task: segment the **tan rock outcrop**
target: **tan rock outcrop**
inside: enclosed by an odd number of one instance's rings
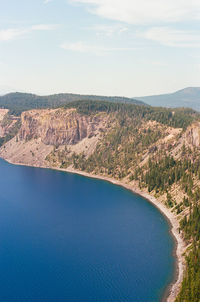
[[[190,125],[186,132],[184,136],[185,142],[185,143],[190,145],[194,147],[200,147],[200,123],[198,122],[194,124]]]
[[[5,116],[8,112],[10,110],[6,109],[0,109],[0,137],[3,137],[5,134],[5,130],[3,126],[2,127],[2,122]]]
[[[76,109],[64,109],[60,108],[58,109],[32,110],[21,113],[21,127],[16,137],[15,137],[9,141],[0,148],[0,155],[1,157],[14,163],[22,163],[37,166],[45,166],[49,164],[46,160],[47,155],[56,147],[59,150],[63,150],[66,146],[70,153],[83,153],[87,156],[91,154],[95,149],[99,139],[102,134],[106,129],[108,117],[107,113],[99,113],[92,115],[82,115],[77,113]]]
[[[105,126],[106,119],[105,114],[98,114],[91,116],[77,114],[76,109],[60,109],[46,110],[34,110],[23,112],[21,117],[22,125],[18,136],[19,140],[23,140],[28,141],[32,139],[40,138],[43,143],[47,145],[52,145],[56,146],[65,145],[73,145],[85,138],[89,138],[95,136],[101,127]]]

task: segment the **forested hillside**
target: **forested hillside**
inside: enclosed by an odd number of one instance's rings
[[[91,115],[99,111],[107,112],[110,116],[109,125],[109,132],[105,134],[97,146],[95,152],[89,156],[83,153],[79,154],[73,153],[71,155],[67,149],[56,149],[48,156],[48,160],[57,164],[64,168],[71,165],[76,169],[100,175],[107,175],[117,179],[123,179],[130,183],[137,183],[142,190],[148,190],[148,192],[164,202],[177,215],[180,220],[180,229],[183,233],[186,241],[189,246],[186,256],[187,266],[187,270],[182,287],[181,291],[176,300],[178,302],[200,302],[200,296],[200,196],[200,145],[196,146],[191,136],[195,132],[195,128],[200,118],[199,114],[189,109],[176,109],[172,110],[168,109],[116,104],[98,103],[91,103],[89,102],[83,103],[78,102],[73,104],[80,113]]]
[[[118,103],[129,103],[133,104],[144,105],[142,101],[131,99],[124,97],[118,97],[96,96],[89,95],[69,94],[65,93],[46,96],[40,96],[32,94],[25,93],[21,93],[15,92],[17,93],[11,93],[0,97],[0,108],[6,108],[10,109],[10,114],[20,115],[23,111],[32,109],[49,108],[56,108],[71,102],[78,101],[86,100],[103,101]]]
[[[81,100],[68,103],[62,103],[62,108],[47,110],[33,110],[22,113],[21,121],[17,120],[1,139],[2,147],[0,151],[1,156],[13,162],[22,163],[39,166],[53,167],[66,169],[70,167],[93,174],[100,175],[113,178],[137,188],[154,196],[175,214],[180,223],[180,231],[188,246],[185,254],[186,258],[187,268],[181,290],[175,302],[200,302],[200,296],[200,114],[191,109],[178,108],[173,109],[100,101]],[[13,117],[6,115],[1,123],[2,127],[10,123]],[[31,96],[33,103],[35,97]]]

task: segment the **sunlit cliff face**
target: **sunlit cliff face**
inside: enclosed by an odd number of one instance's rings
[[[34,110],[22,113],[22,126],[19,133],[19,140],[29,140],[35,138],[41,138],[41,140],[44,144],[57,146],[66,144],[71,145],[75,144],[87,137],[93,137],[102,125],[102,122],[106,121],[105,115],[103,114],[94,115],[94,116],[81,115],[76,112],[76,109],[70,109],[66,110],[62,109],[57,109],[53,110]]]

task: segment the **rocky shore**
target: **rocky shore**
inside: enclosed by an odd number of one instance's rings
[[[171,232],[173,237],[175,241],[175,247],[174,254],[176,258],[176,267],[175,271],[174,280],[167,288],[163,298],[163,302],[174,302],[177,295],[180,289],[184,274],[185,266],[185,260],[184,253],[186,249],[186,245],[179,231],[179,223],[176,217],[164,204],[159,201],[153,196],[141,190],[136,186],[132,186],[122,181],[119,181],[115,179],[111,178],[105,176],[92,174],[74,169],[70,167],[66,169],[58,168],[53,167],[45,165],[31,165],[20,163],[13,162],[6,159],[9,163],[19,165],[32,166],[40,168],[46,168],[53,169],[65,172],[78,174],[87,177],[99,179],[113,183],[113,184],[121,186],[131,191],[135,194],[137,194],[141,196],[158,208],[162,214],[166,217],[169,222],[171,228]]]

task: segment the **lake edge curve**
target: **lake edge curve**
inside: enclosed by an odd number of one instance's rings
[[[184,275],[185,269],[185,260],[184,253],[186,250],[186,244],[179,232],[179,222],[176,217],[164,204],[160,202],[153,196],[152,196],[146,192],[141,190],[137,187],[133,187],[125,182],[121,181],[105,176],[93,174],[71,168],[65,168],[67,169],[53,167],[49,166],[35,165],[29,165],[31,164],[13,162],[7,159],[1,158],[11,164],[22,166],[26,166],[31,167],[49,169],[56,170],[69,173],[76,174],[89,178],[93,178],[109,182],[115,185],[120,186],[130,191],[134,194],[138,195],[142,197],[147,201],[154,205],[162,214],[168,222],[170,229],[170,233],[172,236],[175,243],[173,253],[175,260],[175,270],[173,280],[166,288],[164,292],[163,296],[161,300],[163,302],[174,302],[180,290]]]

